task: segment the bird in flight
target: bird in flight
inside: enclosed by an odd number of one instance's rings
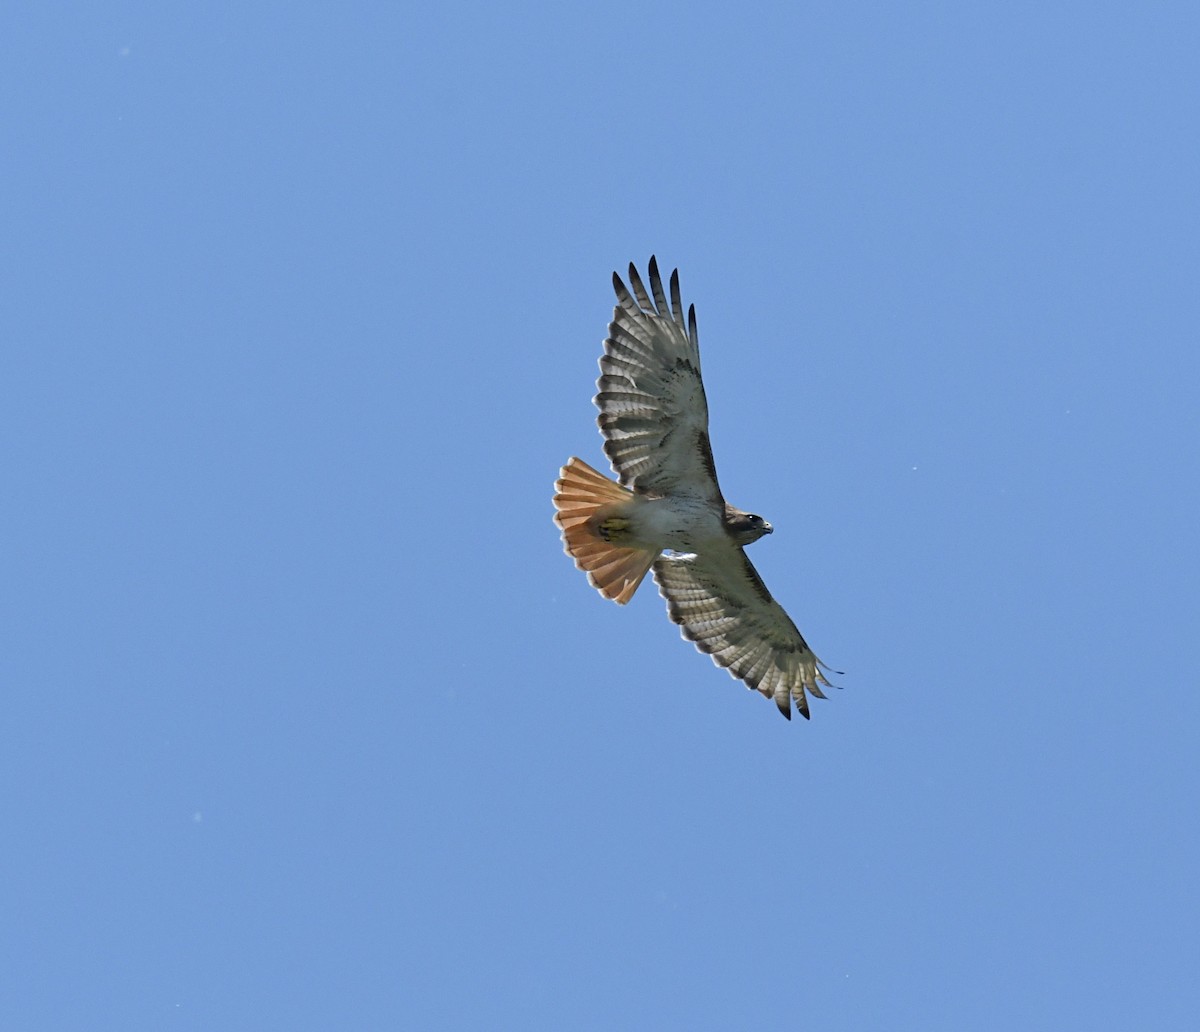
[[[701,377],[695,309],[689,305],[685,322],[677,269],[671,275],[669,305],[655,257],[649,258],[649,293],[633,264],[629,268],[629,289],[616,272],[612,279],[618,303],[605,340],[595,401],[606,453],[620,482],[615,482],[574,456],[561,469],[553,500],[566,551],[604,597],[625,605],[651,569],[682,636],[745,684],[775,702],[781,714],[790,720],[792,702],[803,717],[810,717],[806,692],[822,699],[828,668],[815,656],[788,615],[769,592],[743,549],[774,529],[764,518],[727,504],[719,487],[709,439],[707,402]]]

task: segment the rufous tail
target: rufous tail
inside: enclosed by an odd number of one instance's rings
[[[591,584],[607,598],[623,605],[630,600],[659,553],[636,548],[621,547],[604,539],[597,528],[606,517],[619,515],[634,496],[633,492],[606,477],[576,457],[572,457],[561,470],[560,478],[556,481],[553,501],[556,508],[555,521],[562,531],[565,551],[573,558],[578,568],[585,571]]]

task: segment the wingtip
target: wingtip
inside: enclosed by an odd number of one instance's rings
[[[805,720],[811,720],[807,697],[802,687],[797,691],[789,691],[785,690],[777,693],[777,701],[782,709],[785,705],[790,709],[790,703],[794,703],[795,709]]]

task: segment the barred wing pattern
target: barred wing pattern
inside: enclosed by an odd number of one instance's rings
[[[805,691],[825,699],[820,686],[831,686],[823,672],[828,669],[815,656],[786,612],[772,597],[743,550],[732,542],[726,547],[707,551],[702,555],[663,555],[652,567],[671,620],[680,625],[682,635],[731,674],[776,703],[781,713],[790,720],[792,699],[802,717],[810,717]]]
[[[599,392],[594,400],[600,411],[598,422],[605,440],[604,449],[623,485],[644,494],[690,496],[723,505],[709,441],[707,403],[702,382],[694,306],[689,307],[685,324],[677,270],[670,277],[670,305],[667,300],[655,258],[651,258],[648,269],[650,282],[649,293],[632,263],[628,271],[632,294],[615,272],[612,280],[618,301],[600,362]]]

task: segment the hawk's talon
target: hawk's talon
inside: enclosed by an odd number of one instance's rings
[[[618,543],[628,538],[630,521],[628,518],[614,516],[606,519],[599,523],[597,527],[597,532],[604,541],[611,543]]]

